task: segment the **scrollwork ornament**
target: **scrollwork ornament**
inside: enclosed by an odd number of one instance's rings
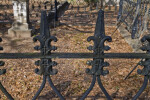
[[[143,66],[143,69],[139,69],[138,68],[137,73],[144,76],[144,80],[143,84],[137,93],[133,98],[133,100],[137,100],[137,99],[142,93],[145,89],[148,83],[148,80],[150,80],[150,59],[144,59],[141,63],[140,65]],[[141,48],[141,50],[146,51],[148,55],[149,53],[150,55],[150,35],[145,35],[147,36],[142,37],[141,42],[144,44]]]
[[[36,50],[40,50],[41,54],[41,55],[46,56],[46,55],[50,55],[52,50],[54,51],[58,48],[56,47],[51,45],[51,43],[52,41],[57,42],[57,38],[53,36],[50,35],[49,26],[49,24],[47,20],[47,16],[46,11],[42,11],[41,14],[41,20],[40,31],[40,35],[34,37],[33,40],[34,42],[38,41],[40,42],[40,46],[35,46],[34,49]],[[56,88],[53,83],[50,77],[52,76],[50,75],[56,75],[58,71],[58,70],[53,68],[53,66],[55,66],[58,64],[50,58],[42,58],[34,63],[36,64],[34,65],[40,66],[40,69],[36,68],[35,71],[36,74],[43,75],[43,81],[40,88],[39,89],[35,95],[32,100],[36,100],[39,95],[45,86],[46,81],[46,77],[51,87],[60,98],[62,100],[64,100],[64,98]]]
[[[104,58],[100,58],[101,55],[104,55],[104,51],[106,51],[110,50],[110,47],[105,45],[105,41],[111,42],[112,40],[113,39],[109,36],[105,36],[104,19],[104,11],[102,10],[100,10],[98,14],[98,17],[96,25],[95,32],[94,36],[91,36],[87,38],[87,41],[90,42],[92,40],[94,42],[94,46],[89,46],[87,49],[91,51],[93,51],[93,53],[95,56],[92,61],[88,61],[87,64],[93,67],[91,69],[87,68],[86,71],[86,73],[93,76],[93,78],[90,86],[85,92],[81,98],[81,100],[84,100],[93,88],[95,84],[96,80],[97,77],[97,81],[99,86],[105,95],[108,100],[112,100],[110,96],[107,92],[103,86],[103,85],[100,78],[101,75],[104,76],[110,73],[109,72],[108,70],[104,70],[104,66],[105,67],[109,66],[109,63],[104,61]]]

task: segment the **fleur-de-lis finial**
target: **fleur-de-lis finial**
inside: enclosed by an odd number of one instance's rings
[[[107,98],[108,100],[112,100],[110,96],[105,89],[102,84],[100,77],[102,75],[104,76],[108,74],[109,72],[108,70],[104,70],[104,67],[109,66],[109,63],[108,62],[104,62],[104,58],[100,58],[101,55],[104,55],[104,51],[107,50],[111,49],[110,48],[109,46],[105,46],[104,43],[106,41],[107,41],[111,42],[112,40],[110,36],[105,36],[104,19],[104,11],[102,10],[100,10],[98,14],[98,17],[95,30],[94,36],[91,36],[87,38],[87,41],[89,41],[93,40],[94,44],[94,46],[92,46],[88,47],[89,50],[93,50],[93,52],[96,57],[93,58],[93,61],[88,61],[87,64],[92,66],[92,68],[91,69],[87,68],[86,71],[87,74],[93,75],[93,78],[90,86],[85,92],[81,98],[81,100],[84,100],[86,97],[90,92],[94,86],[96,81],[96,77],[97,79],[97,83],[98,81],[99,86]]]
[[[144,80],[143,84],[137,93],[133,98],[133,100],[137,100],[137,99],[141,94],[147,86],[148,82],[149,79],[150,81],[150,59],[146,59],[142,60],[140,65],[144,67],[143,69],[139,69],[138,68],[137,73],[144,76]],[[146,36],[142,37],[141,41],[144,45],[141,47],[141,50],[146,51],[148,55],[149,53],[150,55],[150,35],[144,35]]]
[[[49,24],[47,20],[47,16],[46,11],[42,11],[41,14],[41,18],[40,31],[40,35],[34,37],[33,40],[34,42],[38,41],[40,42],[40,46],[35,46],[34,49],[36,50],[40,50],[42,55],[52,54],[51,53],[52,49],[54,52],[57,48],[55,46],[51,46],[51,43],[52,41],[57,42],[57,38],[53,36],[50,35],[50,31]],[[36,69],[35,72],[39,74],[48,74],[53,75],[57,73],[57,70],[56,70],[51,67],[57,65],[57,63],[56,62],[52,62],[52,60],[50,59],[43,59],[45,58],[42,59],[35,62],[36,65],[40,66],[40,69]]]
[[[104,43],[106,41],[107,41],[111,42],[112,40],[110,36],[105,36],[104,20],[104,11],[102,10],[100,10],[98,14],[98,17],[95,30],[94,36],[91,36],[87,38],[87,40],[89,43],[92,39],[94,42],[94,46],[92,46],[88,47],[89,50],[93,50],[95,55],[103,55],[105,50],[107,51],[111,49],[110,48],[109,46],[105,46]],[[85,71],[89,74],[105,75],[109,72],[106,70],[107,71],[103,71],[103,67],[105,66],[109,66],[109,63],[102,61],[105,59],[94,58],[93,61],[89,61],[88,64],[93,66],[91,70],[89,69],[88,69]]]
[[[145,76],[149,76],[150,78],[150,59],[145,59],[145,61],[142,61],[141,65],[145,67],[141,70],[142,69],[139,69],[137,70],[138,74],[144,75]],[[141,39],[142,44],[143,43],[145,43],[141,48],[141,50],[146,51],[149,55],[150,53],[150,35],[147,35],[145,36]],[[148,41],[147,42],[147,43],[144,42]]]
[[[49,23],[48,23],[46,11],[42,11],[41,16],[40,34],[40,35],[34,37],[33,40],[34,42],[38,41],[40,42],[40,46],[36,46],[35,48],[36,50],[40,50],[42,55],[50,55],[52,50],[56,50],[57,49],[56,47],[51,45],[52,40],[53,41],[56,42],[57,40],[57,38],[53,36],[50,35]],[[40,93],[43,89],[45,87],[46,79],[47,77],[47,79],[49,83],[49,84],[55,92],[60,98],[61,100],[65,100],[64,98],[59,92],[54,85],[50,77],[52,75],[54,75],[58,73],[57,69],[53,69],[53,66],[55,66],[58,64],[50,58],[40,58],[42,59],[37,61],[36,60],[35,65],[40,66],[40,69],[35,69],[35,73],[42,75],[43,75],[43,81],[40,88],[39,89],[35,95],[32,100],[36,100]]]

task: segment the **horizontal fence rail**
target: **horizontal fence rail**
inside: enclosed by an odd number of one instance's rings
[[[149,77],[150,79],[150,37],[149,35],[145,36],[141,39],[141,43],[142,42],[148,41],[149,43],[144,45],[140,48],[144,51],[146,51],[146,53],[105,53],[105,51],[107,51],[111,49],[110,47],[105,45],[105,41],[111,42],[112,40],[113,39],[109,36],[105,36],[104,19],[104,11],[100,10],[98,14],[98,16],[96,24],[94,36],[91,36],[87,38],[88,43],[89,42],[91,41],[95,42],[93,46],[89,46],[88,49],[94,53],[73,53],[51,52],[57,50],[57,47],[51,45],[51,41],[57,42],[57,38],[55,36],[51,36],[49,28],[49,25],[47,17],[46,11],[42,11],[41,16],[40,33],[41,34],[34,37],[33,40],[35,42],[39,41],[41,45],[33,47],[36,50],[40,50],[40,53],[0,53],[0,59],[9,59],[30,58],[41,58],[35,62],[35,66],[36,65],[40,67],[35,69],[35,73],[43,76],[43,81],[40,87],[32,99],[32,100],[36,100],[42,91],[45,86],[47,80],[50,86],[61,100],[66,100],[63,96],[55,86],[52,81],[51,78],[52,75],[56,75],[58,72],[58,70],[52,67],[57,65],[57,62],[53,61],[52,62],[52,58],[80,58],[78,59],[85,58],[92,58],[92,60],[87,62],[87,64],[92,66],[93,67],[89,68],[86,69],[86,73],[92,76],[92,79],[91,84],[88,89],[84,92],[80,99],[80,100],[84,100],[86,98],[93,88],[97,81],[100,88],[108,100],[112,100],[112,98],[106,90],[103,85],[101,81],[101,76],[105,76],[110,73],[107,69],[103,69],[108,66],[109,66],[109,63],[104,61],[106,57],[107,58],[113,58],[111,59],[117,58],[121,58],[132,59],[130,58],[143,59],[137,64],[143,66],[143,69],[139,69],[138,68],[137,73],[144,76],[144,81],[142,86],[138,92],[133,98],[133,100],[136,100],[142,93],[146,87],[148,83]],[[2,92],[6,95],[8,99],[13,100],[13,98],[7,91],[0,82],[0,88]],[[6,73],[6,69],[1,69],[0,71],[0,75],[2,75]],[[3,66],[5,63],[2,61],[0,61],[0,66]],[[1,48],[0,46],[0,50],[3,50],[2,46]],[[128,76],[133,72],[131,71]],[[0,39],[1,42],[3,40],[1,39]]]
[[[72,58],[77,59],[75,58],[79,59],[98,58],[114,59],[120,59],[118,58],[127,59],[140,59],[144,58],[149,59],[150,57],[150,55],[146,53],[105,53],[102,55],[95,55],[92,53],[69,53],[55,52],[50,55],[46,55],[44,56],[39,53],[0,53],[0,59],[25,59],[25,58],[29,59],[44,58],[63,58],[61,59],[66,58]]]

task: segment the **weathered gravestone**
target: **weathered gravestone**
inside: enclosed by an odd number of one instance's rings
[[[8,31],[9,36],[16,37],[31,37],[31,29],[29,29],[29,24],[28,26],[29,20],[28,12],[29,6],[29,1],[27,0],[13,0],[13,4],[14,18],[15,20],[13,24],[12,25],[12,26]]]

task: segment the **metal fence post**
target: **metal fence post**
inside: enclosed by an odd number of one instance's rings
[[[46,11],[42,11],[41,16],[40,34],[40,35],[34,37],[33,40],[34,42],[38,41],[40,42],[40,46],[37,46],[33,49],[38,50],[40,50],[41,54],[43,55],[47,55],[49,54],[50,56],[52,49],[54,52],[57,48],[55,46],[51,46],[51,43],[52,41],[57,42],[57,38],[53,36],[50,35],[49,24],[47,20],[47,16]],[[40,88],[39,89],[35,95],[32,100],[36,100],[39,95],[45,86],[46,80],[47,77],[49,84],[55,92],[60,98],[62,100],[64,100],[64,98],[56,88],[53,83],[51,79],[51,75],[56,75],[58,71],[52,67],[57,65],[57,63],[51,60],[53,59],[50,58],[40,58],[42,59],[37,61],[36,60],[35,65],[40,66],[40,69],[35,69],[35,73],[41,75],[43,75],[43,81]]]
[[[55,21],[58,21],[57,10],[58,3],[57,0],[55,0]]]
[[[119,5],[119,10],[117,18],[118,21],[120,21],[122,15],[123,5],[123,0],[120,0]]]
[[[112,100],[110,95],[107,92],[103,86],[102,81],[101,83],[101,78],[99,77],[107,75],[109,72],[108,70],[104,70],[104,67],[109,66],[109,63],[108,62],[104,62],[104,59],[99,57],[95,58],[93,58],[93,61],[88,61],[87,64],[92,66],[92,68],[90,69],[88,68],[86,69],[86,73],[93,76],[93,79],[90,86],[85,92],[81,98],[80,100],[84,100],[93,88],[95,84],[97,78],[97,80],[98,84],[101,89],[105,95],[108,100]],[[111,48],[109,46],[105,46],[104,43],[106,41],[110,42],[112,41],[111,37],[107,36],[105,36],[104,19],[104,11],[102,10],[100,10],[98,14],[97,22],[96,25],[95,32],[94,36],[92,36],[88,37],[87,41],[89,42],[89,41],[93,40],[94,44],[94,46],[92,46],[88,47],[89,50],[93,50],[93,54],[98,56],[103,55],[105,50],[107,51]]]

